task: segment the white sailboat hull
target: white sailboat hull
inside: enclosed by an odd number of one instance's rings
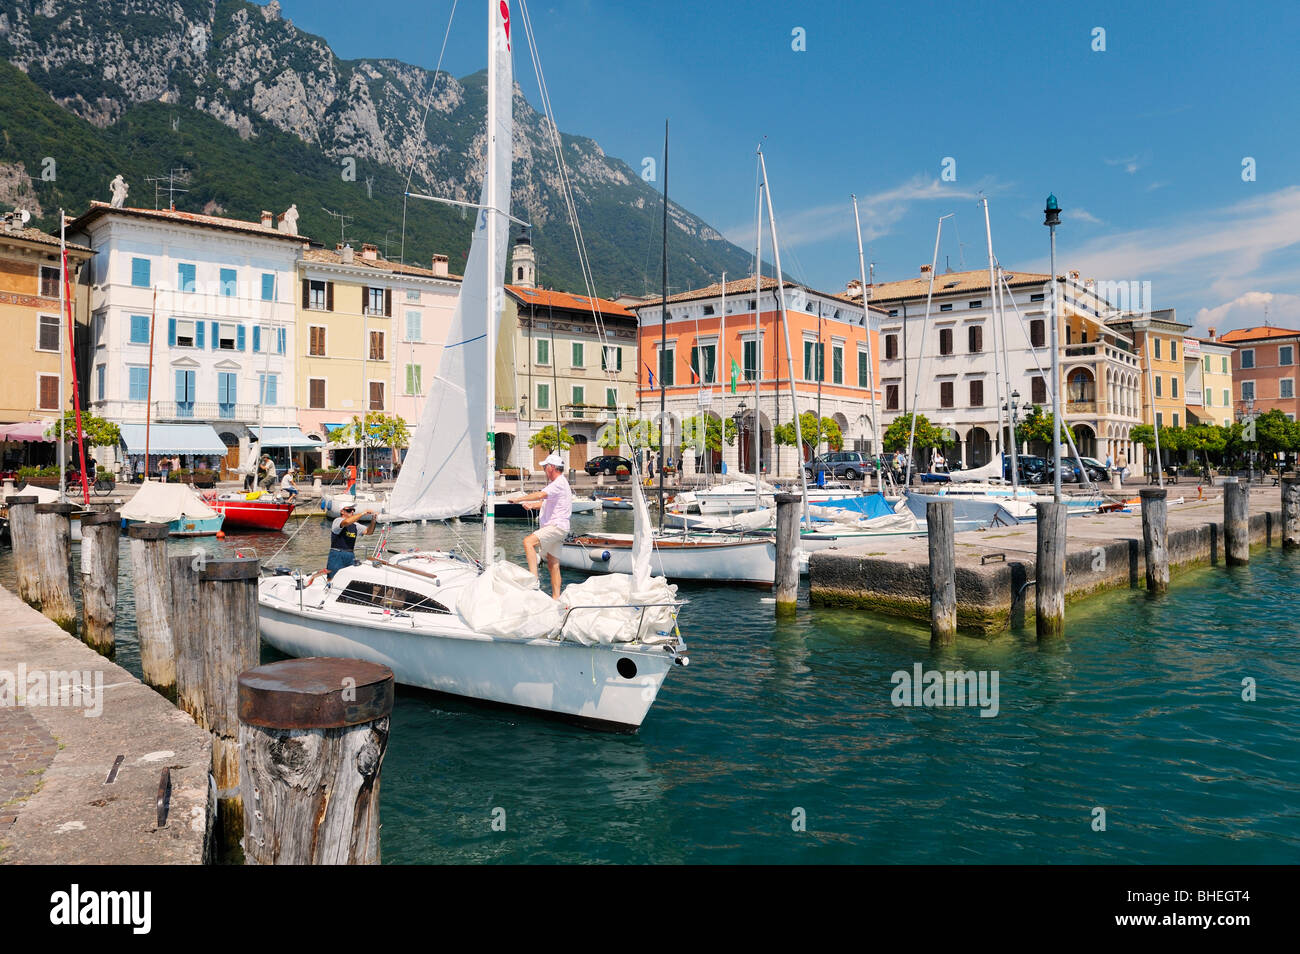
[[[682,545],[674,545],[670,538],[657,540],[651,559],[651,573],[672,580],[692,580],[772,586],[775,575],[775,542],[761,537],[752,540],[684,538]],[[631,535],[573,536],[562,545],[559,556],[561,566],[591,573],[630,573],[632,569]]]

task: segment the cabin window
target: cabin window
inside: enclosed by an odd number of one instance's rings
[[[338,598],[338,602],[367,606],[379,609],[397,610],[411,612],[450,613],[445,606],[433,599],[417,592],[403,588],[362,581],[351,581]]]

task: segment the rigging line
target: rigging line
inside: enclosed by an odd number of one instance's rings
[[[447,45],[458,0],[453,0],[452,6],[437,63],[430,85],[429,93],[421,126],[422,131],[427,129],[427,119],[431,108],[438,77],[441,71],[441,66]],[[403,197],[403,208],[399,259],[404,265],[406,222],[410,185],[417,159],[413,156],[408,172]]]

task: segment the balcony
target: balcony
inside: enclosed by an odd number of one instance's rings
[[[1096,356],[1098,352],[1098,343],[1093,342],[1089,343],[1083,343],[1069,344],[1064,347],[1066,359],[1072,358]]]
[[[1095,401],[1077,401],[1071,400],[1066,403],[1065,414],[1096,414],[1098,405]]]
[[[1203,389],[1187,388],[1185,392],[1185,404],[1188,406],[1203,406]]]
[[[160,401],[153,404],[153,416],[155,420],[180,422],[197,421],[227,421],[243,423],[256,423],[262,411],[258,404],[236,404],[193,402]]]

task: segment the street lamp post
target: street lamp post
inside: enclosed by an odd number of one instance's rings
[[[1053,426],[1052,456],[1053,462],[1053,488],[1054,500],[1058,503],[1062,501],[1060,443],[1061,431],[1060,380],[1058,285],[1056,267],[1055,227],[1060,223],[1060,208],[1055,195],[1050,193],[1046,203],[1044,224],[1049,227],[1050,239],[1050,277],[1052,296],[1050,345],[1051,349],[1051,359]]]
[[[1017,389],[1011,391],[1009,402],[1003,405],[1003,410],[1007,413],[1009,424],[1009,442],[1011,446],[1011,456],[1010,471],[1013,490],[1013,500],[1018,500],[1018,471],[1019,443],[1017,433],[1020,395]]]

